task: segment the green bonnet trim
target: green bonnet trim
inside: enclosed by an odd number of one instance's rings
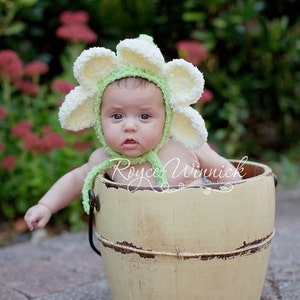
[[[88,190],[93,188],[94,182],[96,178],[99,174],[104,174],[106,170],[117,164],[126,164],[135,165],[149,162],[153,168],[158,186],[165,186],[168,184],[166,175],[163,167],[157,155],[158,150],[163,146],[170,136],[170,128],[172,120],[173,112],[170,101],[170,93],[166,79],[165,79],[150,71],[131,65],[125,65],[116,70],[115,70],[98,83],[98,91],[94,100],[94,104],[95,124],[94,128],[99,141],[105,150],[110,156],[108,159],[96,166],[89,172],[85,180],[82,192],[83,196],[83,205],[86,212],[89,212],[89,207]],[[140,156],[131,158],[125,156],[120,153],[116,152],[107,145],[103,132],[101,118],[101,107],[103,94],[107,86],[117,80],[129,77],[138,77],[146,79],[156,85],[161,91],[164,99],[165,115],[165,120],[162,138],[156,147]]]
[[[97,138],[108,154],[115,157],[117,156],[120,157],[125,158],[125,157],[111,149],[106,143],[105,138],[103,132],[101,121],[101,111],[102,97],[105,90],[107,86],[115,81],[123,78],[134,77],[138,77],[146,79],[151,82],[155,84],[161,90],[165,104],[165,122],[164,126],[163,135],[159,144],[152,151],[157,152],[167,140],[169,137],[173,111],[171,106],[170,99],[170,94],[168,86],[166,79],[159,76],[150,71],[143,69],[130,65],[126,65],[112,72],[102,80],[98,84],[98,92],[95,98],[94,104],[95,124],[94,128],[96,133]],[[146,154],[141,156],[140,156],[137,163],[142,163],[146,161],[143,157],[148,155]],[[132,158],[135,160],[137,158]]]
[[[83,207],[86,213],[89,214],[90,205],[89,202],[88,191],[93,188],[95,180],[100,175],[104,175],[105,171],[110,168],[117,164],[126,165],[128,164],[129,160],[128,158],[124,159],[118,158],[108,158],[108,159],[92,168],[85,179],[82,191],[82,195],[83,199],[82,201]],[[155,173],[157,184],[159,187],[164,187],[168,186],[168,182],[164,168],[161,163],[156,153],[150,151],[145,156],[146,160],[148,160],[152,166]]]

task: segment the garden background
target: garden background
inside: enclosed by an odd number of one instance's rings
[[[179,57],[183,57],[199,67],[204,74],[206,85],[205,93],[195,106],[204,117],[209,133],[209,142],[225,157],[239,159],[246,156],[251,160],[269,164],[278,176],[280,184],[288,186],[299,181],[300,145],[300,27],[297,0],[181,0],[177,1],[161,0],[62,0],[58,1],[44,0],[0,0],[0,164],[0,222],[16,226],[28,207],[34,204],[61,175],[86,161],[89,155],[97,145],[93,130],[76,133],[66,132],[60,128],[57,116],[58,108],[67,92],[76,85],[72,72],[72,63],[84,48],[95,46],[104,46],[114,50],[117,43],[127,37],[135,37],[142,33],[152,35],[168,60]],[[78,229],[85,223],[79,199],[53,217],[51,224],[65,228]]]

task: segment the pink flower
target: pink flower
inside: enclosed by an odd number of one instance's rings
[[[3,152],[5,148],[5,146],[1,141],[0,143],[0,152]]]
[[[29,121],[23,120],[17,124],[12,127],[11,132],[13,135],[22,138],[23,146],[24,149],[36,153],[45,153],[50,151],[54,149],[59,149],[65,147],[65,141],[63,137],[57,133],[53,132],[52,128],[48,125],[42,126],[43,134],[42,138],[38,133],[32,132],[32,125]]]
[[[7,113],[7,111],[5,107],[1,106],[0,107],[0,121],[1,121],[6,117]]]
[[[64,138],[60,135],[54,132],[53,132],[52,128],[48,125],[44,125],[46,126],[43,126],[43,130],[44,134],[43,143],[47,146],[48,150],[55,149],[57,149],[65,147],[65,142]]]
[[[201,43],[195,40],[182,40],[184,41],[179,41],[176,45],[180,57],[181,57],[196,66],[198,66],[207,58],[209,54],[205,48],[203,47]]]
[[[199,101],[201,103],[205,103],[210,102],[213,98],[213,94],[210,90],[206,89],[204,89],[203,93],[200,98]]]
[[[11,132],[14,136],[23,138],[24,137],[31,132],[32,127],[32,123],[31,122],[26,120],[23,120],[13,126],[11,129]]]
[[[34,97],[38,95],[39,91],[39,89],[38,85],[31,81],[27,80],[17,80],[15,83],[15,84],[19,89],[22,93],[27,94]]]
[[[75,86],[76,85],[72,83],[63,79],[58,79],[54,81],[52,85],[53,90],[57,91],[63,94],[65,94],[71,91]]]
[[[66,11],[61,14],[60,19],[62,26],[59,27],[56,32],[57,37],[74,42],[82,41],[86,43],[91,43],[97,40],[97,36],[95,32],[91,30],[87,24],[86,24],[89,20],[89,15],[84,11],[70,12],[72,11]]]
[[[33,76],[41,75],[47,73],[49,70],[49,66],[43,62],[39,61],[32,61],[25,66],[24,71],[25,74],[32,77]]]
[[[40,137],[37,133],[31,132],[23,136],[23,145],[24,149],[37,153],[45,153],[55,149],[59,149],[64,147],[65,145],[65,141],[63,137],[56,133],[52,131],[51,127],[49,126],[45,126],[43,127],[44,137]]]
[[[18,158],[17,157],[16,155],[8,155],[4,157],[2,161],[2,168],[9,171],[12,170],[13,170]]]
[[[48,132],[44,137],[42,140],[44,146],[47,150],[47,151],[55,149],[59,149],[65,147],[65,142],[64,138],[60,135],[54,132]]]
[[[22,73],[23,69],[23,64],[17,53],[11,50],[0,50],[0,75],[5,76],[7,76],[13,79],[20,77]]]
[[[89,16],[87,12],[83,11],[78,11],[74,12],[68,11],[64,11],[60,16],[59,20],[62,24],[66,24],[83,23],[87,23],[89,20]]]
[[[63,25],[58,28],[56,32],[57,37],[74,42],[77,42],[82,41],[87,43],[91,43],[97,40],[97,36],[86,24],[80,23],[75,23],[73,24],[69,24]]]
[[[38,153],[45,152],[45,150],[41,139],[37,133],[29,132],[31,133],[29,133],[23,137],[23,145],[24,149]]]
[[[44,125],[43,127],[42,125],[42,130],[44,134],[44,135],[49,133],[52,132],[51,126],[49,125]]]

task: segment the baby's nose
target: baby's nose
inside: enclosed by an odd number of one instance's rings
[[[125,122],[124,123],[124,130],[127,131],[136,131],[137,129],[137,121],[133,118],[126,118]]]

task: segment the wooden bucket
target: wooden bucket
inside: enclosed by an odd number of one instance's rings
[[[99,176],[95,181],[94,192],[100,203],[100,210],[94,213],[96,229],[95,233],[99,241],[106,273],[111,292],[115,300],[164,300],[201,299],[260,300],[268,265],[271,241],[274,233],[275,199],[275,186],[272,171],[268,166],[253,162],[243,162],[234,161],[243,177],[243,181],[227,185],[213,184],[204,187],[172,188],[163,191],[144,188],[122,186]]]

